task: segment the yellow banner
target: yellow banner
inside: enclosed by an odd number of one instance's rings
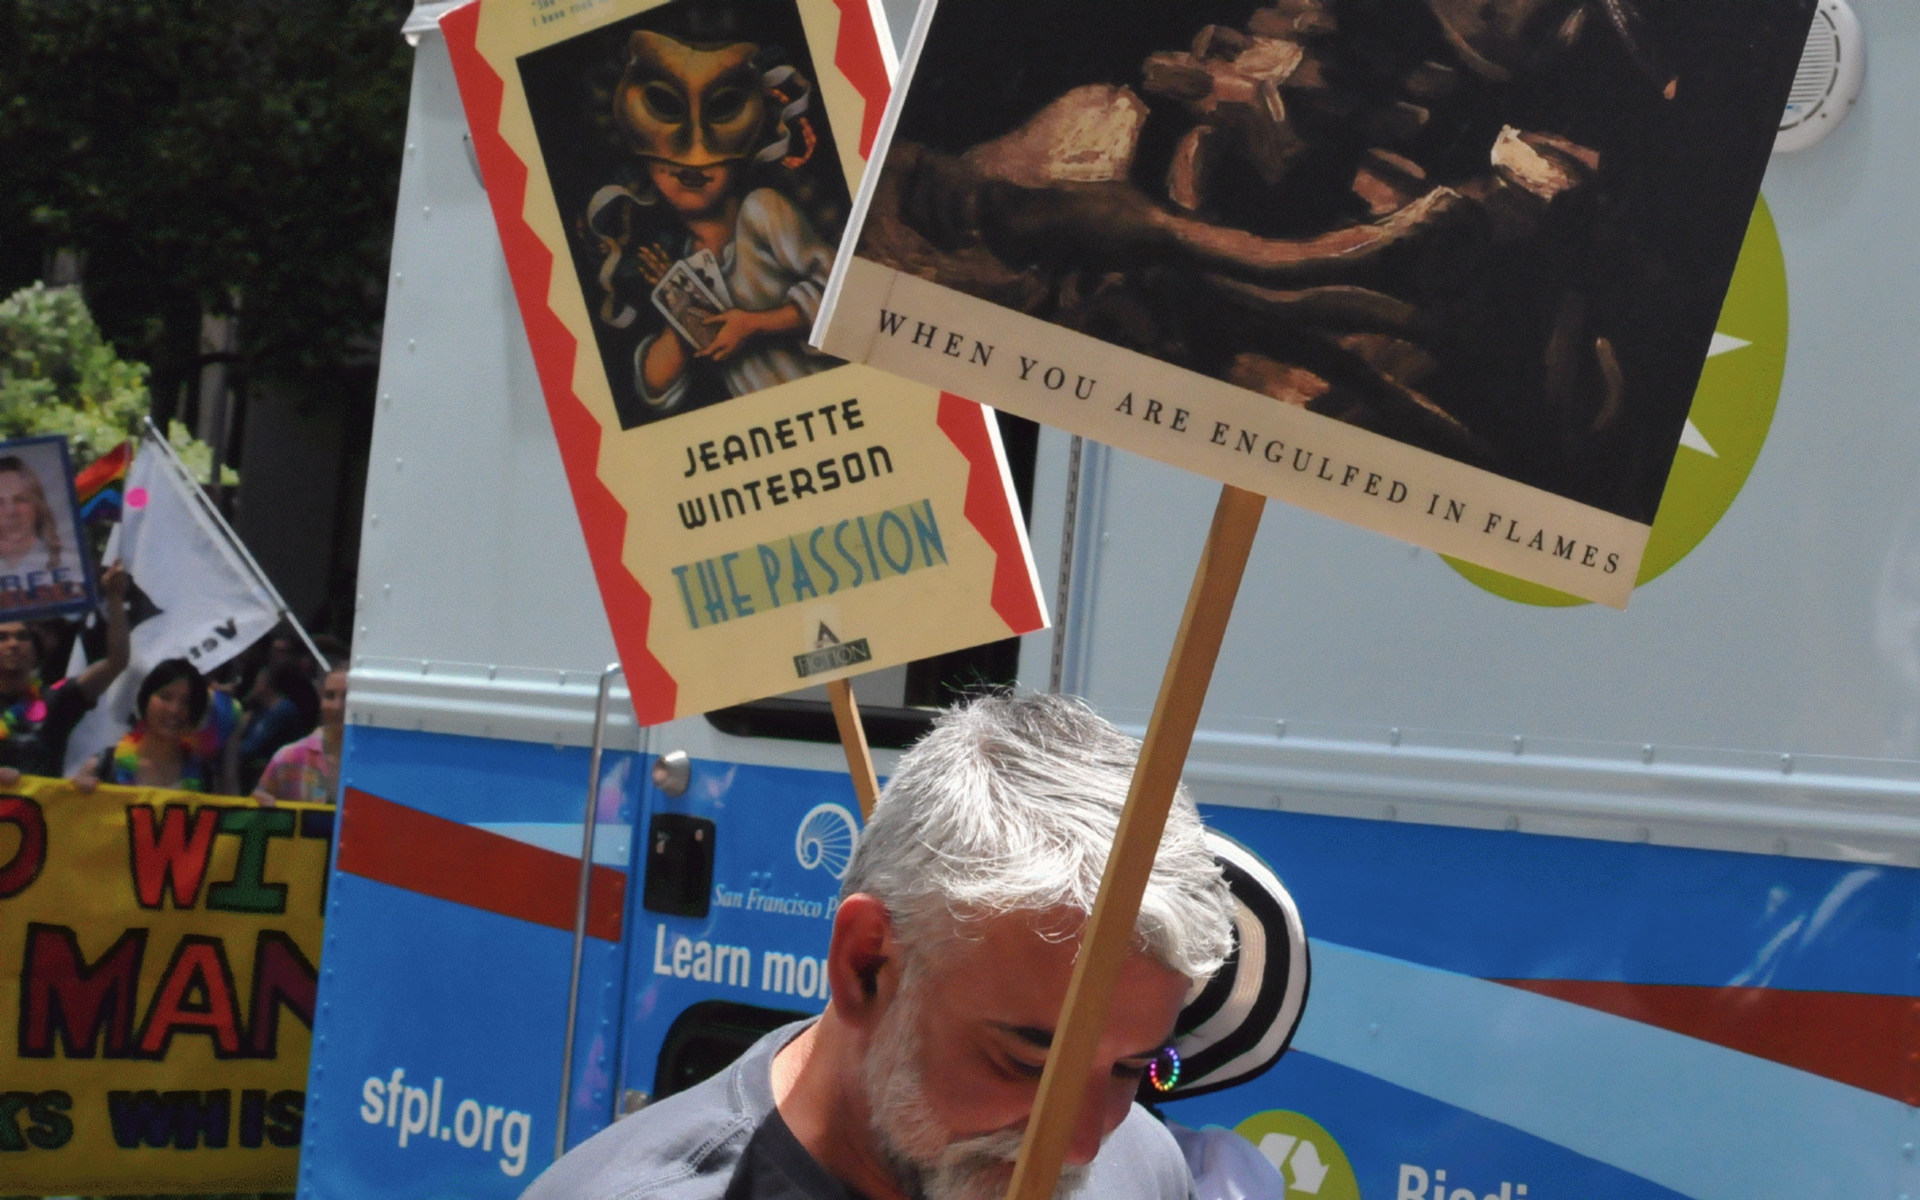
[[[157,1193],[293,1190],[298,1162],[333,810],[324,806],[288,804],[262,809],[249,800],[107,785],[85,795],[62,781],[29,779],[0,797],[0,958],[9,980],[0,1022],[9,1040],[0,1062],[0,1193]]]

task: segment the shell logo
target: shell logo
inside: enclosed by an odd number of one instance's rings
[[[845,807],[833,803],[821,803],[810,810],[800,823],[796,836],[795,853],[800,866],[807,870],[824,870],[835,880],[843,879],[859,840],[859,830],[854,818]]]

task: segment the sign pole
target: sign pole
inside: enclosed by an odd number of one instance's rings
[[[827,684],[831,705],[864,823],[871,820],[879,789],[869,747],[850,680],[840,679]]]
[[[1156,702],[1099,893],[1077,959],[1008,1193],[1008,1200],[1052,1200],[1119,972],[1132,945],[1138,911],[1264,507],[1264,496],[1224,485]]]

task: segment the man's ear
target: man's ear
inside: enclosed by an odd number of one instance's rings
[[[882,901],[862,892],[846,898],[836,911],[827,962],[833,1009],[839,1018],[855,1028],[866,1028],[878,1019],[897,989],[900,973],[900,951],[895,941],[891,916]]]

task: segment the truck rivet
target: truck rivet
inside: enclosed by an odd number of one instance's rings
[[[1508,831],[1517,831],[1520,827],[1520,818],[1516,815],[1509,815],[1506,819],[1504,828]]]
[[[1782,754],[1780,758],[1780,765],[1783,774],[1791,774],[1793,767],[1793,759],[1791,754]]]
[[[1380,1026],[1377,1022],[1369,1025],[1369,1037],[1378,1039],[1380,1032]]]
[[[1276,737],[1285,738],[1287,730],[1287,722],[1283,720],[1276,721]]]
[[[1391,745],[1396,747],[1400,745],[1402,736],[1400,729],[1396,727],[1389,730],[1389,740]]]
[[[1384,811],[1384,817],[1388,820],[1393,820],[1397,819],[1397,805],[1388,804]]]
[[[1525,738],[1521,735],[1514,735],[1512,739],[1512,751],[1516,756],[1523,752]]]
[[[1655,757],[1655,748],[1653,744],[1645,744],[1642,748],[1642,757],[1645,764],[1651,765]]]
[[[1779,854],[1786,854],[1789,849],[1789,844],[1786,838],[1780,838],[1775,841],[1774,846],[1775,852]]]
[[[1637,840],[1643,843],[1650,842],[1651,838],[1651,832],[1649,828],[1645,826],[1640,826],[1636,834]]]

